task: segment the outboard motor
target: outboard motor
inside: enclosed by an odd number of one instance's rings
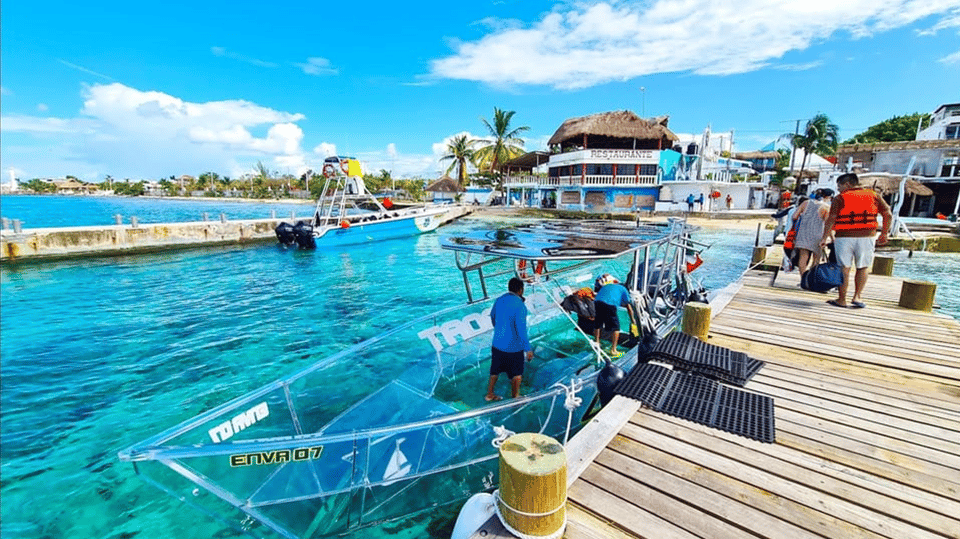
[[[709,303],[708,294],[707,290],[702,287],[697,290],[690,293],[688,301],[693,302],[697,302],[707,304]]]
[[[303,221],[300,221],[293,227],[296,240],[296,242],[301,249],[312,249],[316,248],[316,243],[313,234],[313,226]]]
[[[296,243],[296,238],[294,226],[286,222],[282,222],[274,229],[278,240],[283,246],[290,246]]]
[[[614,390],[618,384],[625,376],[625,372],[619,367],[607,361],[606,364],[597,375],[597,385],[601,406],[605,406],[614,396]]]

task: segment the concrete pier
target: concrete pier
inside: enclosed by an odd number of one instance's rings
[[[221,214],[221,220],[213,221],[156,224],[136,223],[126,225],[86,226],[80,227],[24,229],[19,231],[3,230],[0,239],[0,262],[7,263],[17,261],[57,259],[91,256],[105,256],[222,245],[229,245],[262,242],[277,242],[274,229],[283,219],[226,220]],[[471,213],[471,208],[463,206],[452,206],[441,218],[444,224]]]

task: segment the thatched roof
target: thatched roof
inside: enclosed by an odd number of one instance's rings
[[[644,149],[664,147],[668,148],[679,138],[667,128],[669,117],[665,116],[644,120],[632,112],[625,110],[601,113],[566,120],[549,140],[548,145],[560,145],[571,144],[578,147],[609,148],[616,149],[623,148],[628,149],[633,147],[635,141],[641,143]],[[638,149],[642,146],[637,144]]]
[[[498,166],[501,170],[509,168],[516,169],[532,169],[538,166],[545,164],[549,161],[549,153],[541,151],[532,151],[502,163]]]
[[[901,180],[904,176],[878,173],[858,174],[861,186],[873,189],[882,195],[889,195],[898,192]],[[918,196],[929,196],[933,195],[933,191],[919,182],[908,177],[904,188],[906,194],[914,194]]]
[[[450,192],[455,193],[464,191],[457,181],[448,176],[444,176],[423,189],[428,192]]]

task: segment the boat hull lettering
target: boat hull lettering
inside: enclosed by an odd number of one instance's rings
[[[300,448],[238,454],[230,455],[230,467],[238,467],[279,464],[291,462],[296,462],[319,459],[323,451],[323,446]]]
[[[269,409],[266,402],[262,402],[228,421],[223,422],[207,432],[215,444],[226,440],[243,430],[264,419],[269,416]]]

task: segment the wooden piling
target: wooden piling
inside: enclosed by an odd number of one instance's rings
[[[755,266],[761,263],[766,259],[767,255],[767,247],[763,246],[758,246],[753,248],[753,253],[750,265]]]
[[[685,305],[683,314],[682,329],[683,333],[693,336],[705,341],[707,339],[710,327],[711,313],[711,307],[707,304],[696,302],[690,302]]]
[[[887,276],[893,276],[893,268],[894,260],[892,257],[880,256],[875,256],[874,259],[871,272],[873,274]]]
[[[525,535],[545,537],[560,533],[566,525],[567,471],[566,455],[562,445],[550,437],[537,433],[520,433],[509,437],[499,448],[499,465],[500,481],[498,507],[504,524]]]
[[[908,280],[903,280],[899,302],[899,306],[909,309],[931,312],[936,289],[936,284],[931,282]]]

